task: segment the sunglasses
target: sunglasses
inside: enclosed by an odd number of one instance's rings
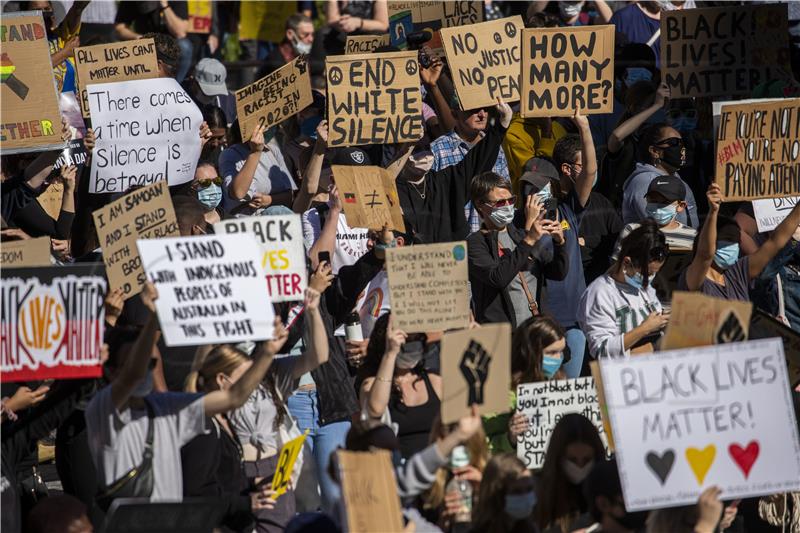
[[[511,196],[510,198],[504,199],[499,200],[495,202],[484,202],[484,204],[492,208],[509,206],[510,205],[514,205],[516,202],[516,196]]]
[[[674,147],[678,146],[679,147],[683,147],[684,145],[682,138],[678,137],[673,137],[671,138],[664,139],[654,144],[657,146]]]
[[[197,183],[198,187],[203,188],[209,187],[212,183],[216,185],[221,186],[223,182],[223,178],[218,176],[212,179],[208,178],[202,179],[198,179],[196,183]]]

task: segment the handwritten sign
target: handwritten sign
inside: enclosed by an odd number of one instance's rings
[[[565,414],[576,413],[583,415],[594,423],[604,443],[606,439],[593,377],[583,377],[569,380],[550,380],[545,382],[520,384],[517,388],[517,413],[523,414],[529,422],[529,429],[518,438],[517,449],[518,456],[529,469],[538,469],[542,467],[551,435],[556,424]]]
[[[572,116],[579,109],[583,115],[611,113],[613,106],[614,59],[614,25],[526,29],[522,31],[521,110],[522,117]]]
[[[444,2],[432,0],[404,0],[402,1],[388,1],[388,8],[390,19],[390,28],[391,44],[405,50],[407,44],[405,37],[412,32],[427,31],[431,33],[431,38],[425,45],[437,52],[442,46],[439,30],[443,28],[456,27],[479,23],[484,20],[483,4],[480,0],[466,1],[462,0]]]
[[[272,490],[276,492],[276,498],[280,496],[286,492],[293,475],[297,459],[303,448],[304,443],[309,431],[308,429],[301,435],[285,443],[280,451],[278,461],[271,485]]]
[[[381,35],[349,35],[346,37],[345,48],[345,55],[370,53],[378,48],[389,45],[389,34],[385,34]]]
[[[752,303],[729,300],[707,296],[696,292],[674,291],[672,296],[670,317],[660,349],[673,349],[694,347],[729,342],[728,338],[716,339],[721,327],[725,326],[727,335],[735,335],[738,323],[739,334],[743,336],[742,340],[747,338],[747,324],[749,324],[752,312]]]
[[[800,115],[800,98],[776,101],[723,105],[721,111],[717,140],[716,182],[719,183],[726,201],[735,201],[790,196],[800,193]]]
[[[391,53],[332,56],[326,58],[326,74],[328,81],[328,93],[329,147],[377,144],[392,144],[419,140],[424,134],[417,52],[393,52]]]
[[[757,226],[759,232],[766,232],[774,230],[788,215],[800,199],[800,196],[787,196],[787,197],[756,200],[751,201]]]
[[[30,381],[57,378],[99,377],[101,373],[100,353],[104,334],[104,299],[107,287],[100,265],[66,266],[16,269],[4,267],[1,272],[0,298],[2,307],[2,319],[0,339],[0,360],[2,364],[2,381]]]
[[[672,98],[749,94],[757,86],[773,79],[792,79],[789,53],[787,4],[728,6],[723,7],[666,11],[662,13],[660,30],[662,79],[670,86]]]
[[[0,60],[0,112],[2,119],[0,126],[0,147],[4,155],[9,154],[60,149],[64,144],[61,138],[61,118],[55,85],[47,35],[41,14],[37,12],[4,13],[1,24],[2,38],[2,56]]]
[[[96,137],[96,145],[92,154],[89,193],[124,192],[134,185],[147,185],[166,179],[170,185],[177,185],[192,180],[201,149],[199,131],[203,119],[198,107],[174,78],[160,78],[149,80],[128,81],[87,86],[90,109]]]
[[[455,242],[409,246],[386,249],[386,264],[392,307],[394,327],[409,333],[468,328],[470,317],[466,242]]]
[[[752,317],[750,325],[750,340],[773,338],[779,338],[783,339],[784,349],[786,360],[788,376],[791,388],[795,390],[800,386],[800,333],[789,327],[782,322],[771,316],[759,309],[756,309]]]
[[[211,33],[212,19],[212,6],[210,0],[190,0],[186,2],[189,20],[189,33],[206,34]]]
[[[630,358],[604,358],[600,364],[616,447],[617,458],[626,509],[632,511],[695,504],[702,490],[713,485],[719,486],[727,500],[800,490],[800,442],[787,377],[781,338],[661,352],[655,354]]]
[[[271,301],[278,302],[303,300],[304,292],[308,285],[305,248],[303,238],[301,215],[295,214],[278,216],[260,216],[241,218],[222,221],[214,224],[215,234],[226,234],[247,233],[253,235],[259,244],[260,265],[265,273]]]
[[[205,344],[234,343],[250,340],[272,339],[274,311],[269,298],[256,242],[252,235],[234,234],[140,240],[136,241],[141,261],[149,280],[154,283],[160,295],[156,303],[161,328],[167,346],[181,346]]]
[[[305,58],[299,57],[261,79],[235,92],[237,114],[239,119],[243,139],[249,139],[255,129],[260,126],[270,127],[278,124],[301,111],[313,102],[310,78],[310,74]]]
[[[442,43],[452,75],[453,81],[462,109],[467,110],[496,105],[497,98],[501,98],[506,102],[517,102],[520,97],[519,84],[520,62],[520,36],[524,25],[521,16],[508,18],[464,26],[458,26],[441,29]]]
[[[148,38],[121,42],[75,48],[75,64],[80,106],[84,117],[90,117],[89,108],[87,85],[157,78],[159,74],[154,39]]]
[[[126,299],[140,292],[146,280],[141,260],[136,245],[137,239],[152,239],[181,235],[166,182],[163,181],[131,192],[118,200],[104,206],[93,213],[98,239],[102,249],[104,262],[111,290],[121,288]]]
[[[52,182],[36,197],[37,201],[45,212],[54,220],[58,219],[60,214],[63,201],[64,189],[63,183],[59,182]]]
[[[336,454],[339,478],[341,482],[345,517],[348,531],[368,533],[382,533],[388,531],[403,531],[403,524],[396,482],[392,466],[391,455],[388,450],[378,450],[371,452],[357,452],[338,450]]]
[[[51,266],[50,247],[50,237],[40,237],[32,239],[25,239],[14,241],[5,241],[0,244],[0,267],[7,268]]]
[[[395,181],[391,174],[386,169],[375,166],[353,166],[333,165],[332,170],[341,199],[348,225],[352,227],[360,227],[380,230],[385,225],[392,229],[405,232],[405,226],[403,220]]]

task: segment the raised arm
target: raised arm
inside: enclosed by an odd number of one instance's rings
[[[666,83],[662,83],[659,87],[656,93],[655,99],[653,104],[616,127],[608,138],[607,147],[609,153],[617,153],[622,147],[622,143],[625,139],[636,131],[654,114],[665,105],[670,96],[670,88]]]
[[[439,87],[438,82],[442,75],[443,65],[442,59],[432,54],[426,46],[425,51],[431,58],[431,62],[427,68],[420,67],[420,77],[426,89],[431,96],[434,108],[441,123],[440,128],[442,132],[448,132],[454,129],[456,122],[450,107],[443,93]]]
[[[183,19],[177,15],[173,9],[169,4],[168,0],[161,0],[160,4],[164,17],[167,28],[172,36],[177,39],[185,38],[189,28],[189,23],[188,19]]]
[[[777,226],[768,239],[758,250],[749,256],[749,275],[751,279],[758,277],[768,264],[786,244],[800,225],[800,204],[796,204],[787,217]]]
[[[317,137],[310,160],[306,166],[303,176],[303,182],[294,201],[292,208],[295,213],[302,214],[310,208],[314,197],[318,191],[320,178],[324,160],[325,152],[327,147],[328,133],[327,121],[323,120],[319,124],[316,129]]]
[[[243,166],[233,178],[229,186],[229,193],[231,197],[237,200],[242,200],[247,194],[253,179],[260,160],[261,154],[265,148],[264,136],[265,126],[258,126],[253,132],[247,145],[250,151]]]
[[[393,317],[390,316],[387,327],[386,338],[386,349],[375,377],[365,379],[362,384],[360,394],[362,398],[366,398],[366,406],[369,417],[380,418],[387,409],[393,385],[393,379],[396,359],[407,337],[406,333],[398,329],[393,329]]]
[[[579,202],[582,207],[586,206],[589,200],[597,170],[597,163],[595,149],[588,118],[582,115],[577,109],[572,119],[579,131],[581,139],[582,145],[581,153],[582,157],[582,167],[581,172],[575,180],[575,191]]]
[[[319,309],[321,293],[310,287],[306,290],[304,305],[304,312],[306,316],[305,324],[308,328],[308,343],[306,351],[299,357],[293,368],[293,377],[298,380],[302,375],[315,369],[329,360],[329,347],[327,334]]]
[[[711,267],[716,250],[717,226],[718,215],[722,200],[721,190],[718,184],[712,182],[708,189],[707,194],[709,212],[700,234],[694,258],[687,268],[685,279],[688,291],[698,291],[702,287],[708,271]]]
[[[319,237],[314,243],[309,250],[309,255],[312,267],[315,271],[318,266],[318,258],[320,252],[328,252],[332,258],[336,247],[336,234],[338,226],[339,216],[342,211],[342,207],[336,186],[332,184],[329,190],[329,196],[332,202],[324,221]]]
[[[610,24],[611,17],[613,16],[613,11],[608,4],[606,0],[595,0],[594,2],[598,15],[599,23],[606,24]]]

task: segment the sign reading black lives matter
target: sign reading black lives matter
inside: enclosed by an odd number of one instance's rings
[[[138,240],[137,245],[147,277],[157,288],[159,295],[156,305],[160,324],[167,346],[178,346],[240,342],[250,340],[272,339],[274,314],[260,262],[259,247],[251,234],[235,234]]]
[[[390,53],[335,56],[326,58],[326,72],[328,83],[328,95],[329,147],[380,144],[392,144],[419,140],[424,133],[417,52],[394,52]]]
[[[613,109],[614,57],[614,25],[561,28],[538,28],[522,30],[521,116],[528,117],[572,116],[577,109],[584,115],[611,113]]]
[[[87,85],[89,104],[96,140],[92,158],[89,188],[90,193],[124,192],[134,185],[148,185],[166,179],[170,186],[184,183],[193,179],[201,149],[199,133],[202,116],[194,101],[173,78],[154,79]]]

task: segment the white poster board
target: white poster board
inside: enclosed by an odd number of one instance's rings
[[[161,328],[167,346],[187,346],[205,344],[232,343],[270,339],[273,333],[274,310],[269,298],[263,272],[260,266],[258,247],[253,236],[245,234],[235,234],[138,240],[137,245],[147,277],[157,288],[159,295],[156,305]]]
[[[90,193],[124,192],[134,185],[149,185],[161,180],[168,180],[169,185],[177,185],[192,180],[201,150],[199,133],[203,115],[188,94],[172,77],[154,79],[87,85],[88,99],[96,141],[91,164]]]
[[[607,449],[607,441],[603,426],[593,377],[582,377],[577,379],[559,380],[549,380],[544,382],[519,384],[517,388],[517,405],[516,412],[525,415],[529,422],[529,428],[517,441],[517,455],[529,469],[538,469],[543,466],[545,455],[553,429],[560,419],[568,413],[581,414],[593,422],[603,442]]]
[[[301,217],[297,214],[276,216],[257,216],[226,220],[214,224],[215,234],[230,234],[245,233],[252,234],[259,244],[260,264],[265,272],[271,301],[278,302],[303,300],[308,281]]]
[[[752,203],[754,214],[759,232],[766,232],[774,230],[783,220],[797,203],[800,198],[800,196],[789,196],[789,197],[765,199],[753,200]]]
[[[695,504],[701,492],[712,485],[720,486],[724,500],[800,490],[800,445],[781,338],[762,340],[660,352],[636,357],[600,360],[604,391],[612,427],[626,510],[633,511]]]

